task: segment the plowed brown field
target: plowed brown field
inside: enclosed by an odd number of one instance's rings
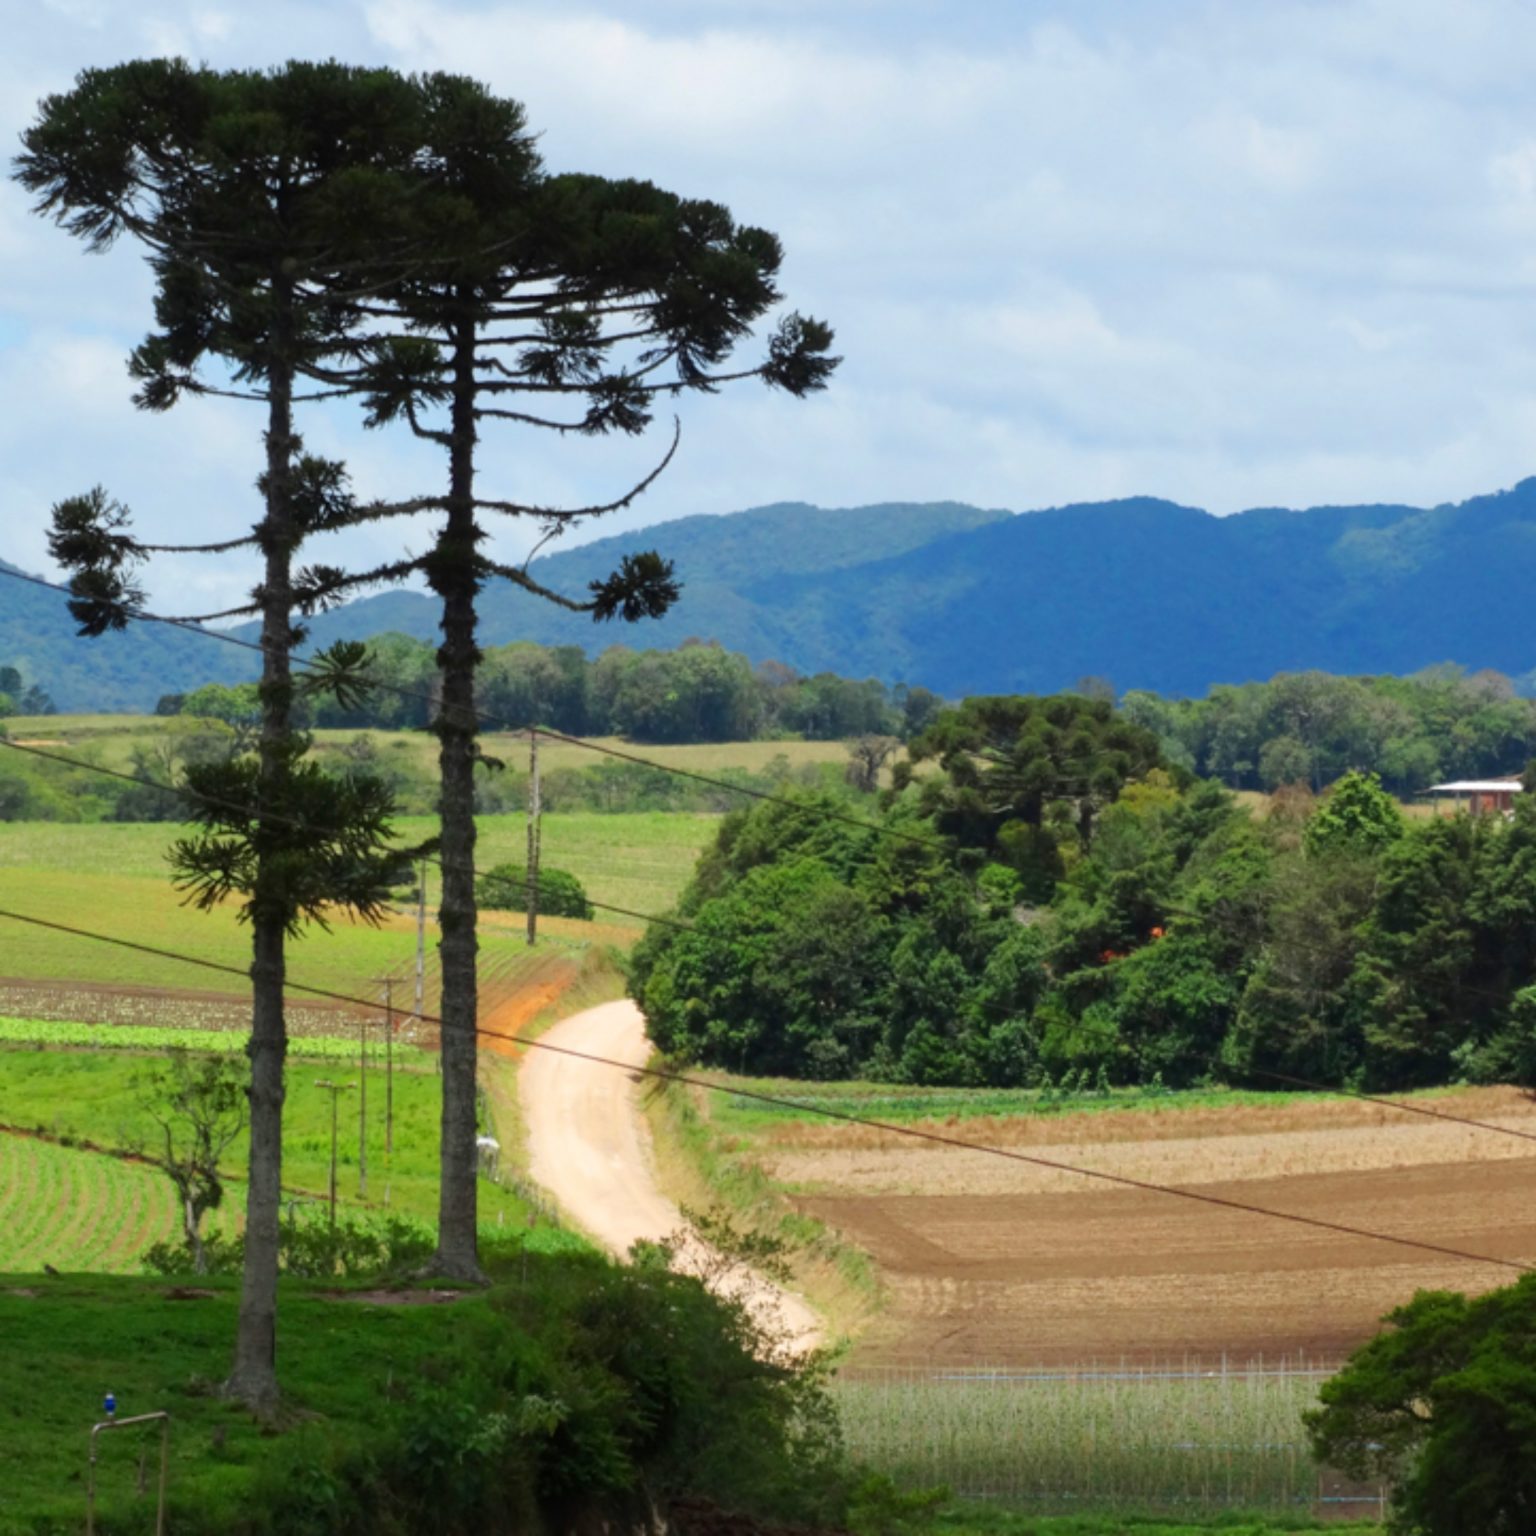
[[[796,1202],[873,1255],[888,1287],[888,1306],[859,1349],[861,1359],[942,1366],[1290,1355],[1339,1356],[1373,1332],[1382,1314],[1423,1287],[1481,1291],[1514,1279],[1514,1268],[1457,1259],[1114,1185],[968,1151],[934,1148],[861,1132],[786,1125],[770,1135],[763,1150],[771,1174],[806,1191]],[[1536,1265],[1536,1142],[1337,1101],[1308,1101],[1255,1111],[1168,1111],[1003,1120],[944,1126],[946,1133],[1280,1211]],[[1435,1106],[1536,1134],[1536,1109],[1510,1090],[1484,1090],[1434,1100]]]

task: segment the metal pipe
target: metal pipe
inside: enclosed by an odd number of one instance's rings
[[[162,1438],[155,1536],[164,1536],[166,1495],[168,1478],[168,1446],[171,1415],[166,1410],[96,1423],[90,1430],[87,1487],[86,1536],[95,1536],[95,1475],[97,1459],[97,1437],[102,1431],[120,1429],[159,1421],[161,1425]]]

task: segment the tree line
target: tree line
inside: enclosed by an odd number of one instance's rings
[[[1407,676],[1338,676],[1322,672],[1282,673],[1267,681],[1213,687],[1203,699],[1178,699],[1139,689],[1119,698],[1119,714],[1156,735],[1168,761],[1234,789],[1264,791],[1299,782],[1317,791],[1350,770],[1376,773],[1390,792],[1408,797],[1443,779],[1505,774],[1536,755],[1536,698],[1523,696],[1505,674],[1444,664]],[[537,724],[575,734],[624,736],[636,742],[662,744],[795,737],[829,741],[881,734],[905,741],[927,729],[946,701],[926,687],[821,673],[807,678],[773,660],[757,664],[712,642],[690,641],[671,651],[612,646],[592,660],[577,646],[545,647],[527,641],[488,649],[476,679],[475,706],[495,728],[515,729]],[[381,686],[351,705],[321,698],[300,712],[312,725],[420,729],[429,722],[437,675],[434,652],[423,642],[393,633],[369,641],[366,671]],[[161,699],[158,712],[239,721],[255,718],[255,685],[209,685]],[[1090,698],[1113,698],[1109,685],[1086,678],[1077,691]]]
[[[1442,780],[1508,774],[1536,756],[1536,698],[1520,695],[1514,682],[1502,673],[1443,664],[1406,676],[1342,677],[1316,671],[1279,674],[1267,682],[1215,687],[1202,699],[1169,699],[1147,691],[1128,692],[1119,703],[1123,715],[1157,735],[1169,760],[1203,777],[1216,778],[1234,789],[1269,790],[1299,782],[1318,791],[1350,770],[1376,773],[1389,791],[1406,797]]]
[[[1374,775],[1349,772],[1322,797],[1292,786],[1257,816],[1222,786],[1169,761],[1155,736],[1098,700],[1061,698],[968,700],[911,743],[919,770],[902,775],[866,828],[831,819],[813,795],[794,809],[768,803],[727,817],[678,906],[688,928],[653,926],[635,954],[631,987],[664,1051],[738,1071],[809,1078],[859,1076],[898,1082],[994,1086],[1273,1084],[1272,1074],[1391,1090],[1464,1080],[1536,1082],[1536,793],[1518,797],[1514,816],[1406,818]]]
[[[944,701],[927,688],[846,678],[827,672],[806,677],[772,660],[757,665],[713,642],[691,640],[670,651],[613,645],[591,660],[578,645],[547,647],[528,641],[486,648],[476,671],[474,704],[485,728],[506,730],[538,725],[577,735],[617,735],[648,745],[775,739],[842,740],[873,733],[905,739],[930,723]],[[347,700],[319,697],[300,712],[307,723],[324,728],[421,729],[430,724],[437,691],[437,661],[431,645],[394,632],[371,639],[363,675],[372,686],[361,696]],[[258,708],[255,685],[210,683],[185,693],[162,696],[156,713],[211,718],[234,724],[255,719]]]
[[[46,715],[56,712],[53,701],[47,690],[36,682],[28,683],[20,669],[12,665],[0,665],[0,719],[16,716]]]

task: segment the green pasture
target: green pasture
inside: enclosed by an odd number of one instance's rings
[[[440,1081],[433,1069],[397,1069],[393,1075],[394,1145],[392,1158],[385,1155],[386,1078],[376,1042],[367,1075],[366,1138],[368,1189],[364,1199],[359,1177],[361,1099],[357,1061],[290,1060],[284,1114],[284,1186],[299,1197],[322,1198],[328,1190],[332,1096],[317,1086],[322,1078],[354,1085],[340,1098],[338,1124],[338,1197],[353,1211],[388,1211],[435,1223],[437,1205]],[[0,1046],[0,1125],[65,1142],[89,1142],[104,1148],[131,1150],[149,1143],[157,1130],[138,1099],[138,1084],[155,1057],[131,1052],[32,1048]],[[71,1227],[69,1213],[42,1188],[25,1179],[0,1177],[1,1194],[31,1226],[45,1223],[55,1245],[40,1256],[60,1269],[93,1267],[101,1257],[96,1237]],[[494,1231],[522,1230],[530,1208],[514,1188],[481,1180],[480,1211],[483,1228]],[[0,1270],[25,1268],[22,1258],[39,1253],[36,1240],[14,1253],[15,1229],[0,1219]],[[243,1136],[229,1148],[225,1165],[236,1177],[245,1165],[248,1150]],[[169,1181],[151,1170],[134,1169],[160,1186],[166,1212],[173,1211]],[[112,1252],[112,1269],[132,1270],[139,1254]],[[120,1168],[117,1161],[101,1153],[71,1152],[71,1156]],[[16,1162],[15,1136],[0,1136]]]
[[[162,824],[26,823],[0,823],[0,904],[22,913],[213,961],[241,973],[234,975],[18,923],[0,921],[0,977],[69,980],[240,993],[249,961],[249,933],[230,904],[207,914],[186,906],[170,884],[164,853],[184,828]],[[545,817],[543,842],[545,861],[575,873],[594,899],[646,913],[669,910],[719,821],[711,816],[659,812],[618,815],[579,813]],[[290,947],[290,981],[352,994],[370,977],[406,971],[415,952],[415,928],[410,914],[391,915],[377,928],[340,918],[327,929],[312,928]],[[522,816],[481,817],[478,866],[524,858],[527,827]],[[558,931],[570,939],[613,927],[638,932],[635,921],[600,912],[597,926],[561,921]],[[402,818],[401,837],[419,841],[434,830],[431,818]],[[438,889],[438,873],[428,867],[429,911]]]

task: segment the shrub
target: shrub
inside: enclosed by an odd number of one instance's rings
[[[594,915],[593,906],[579,880],[569,872],[542,866],[538,873],[537,885],[539,910],[546,915],[591,920]],[[504,863],[495,866],[480,876],[476,883],[476,899],[480,907],[510,911],[527,911],[530,884],[527,869],[522,865]]]

